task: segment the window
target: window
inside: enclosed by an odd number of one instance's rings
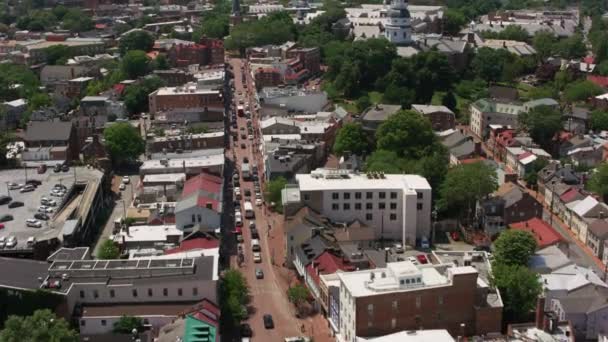
[[[392,318],[391,321],[391,328],[393,328],[393,330],[396,326],[396,318]]]
[[[366,203],[366,209],[368,210],[372,210],[373,208],[373,204],[371,203]]]
[[[343,210],[350,210],[350,204],[348,203],[344,203],[343,206]]]
[[[368,304],[367,311],[368,309],[368,312],[370,315],[373,314],[374,308],[373,304]]]
[[[417,198],[419,199],[423,199],[423,193],[419,192],[417,194]]]
[[[369,320],[367,325],[369,329],[370,328],[374,325],[373,324],[371,320]]]
[[[332,210],[339,210],[339,204],[335,203],[333,203],[332,206]]]
[[[137,297],[138,295],[137,289],[133,289],[132,292],[133,297]]]
[[[195,286],[192,290],[192,295],[194,296],[198,296],[198,288],[196,287]]]
[[[420,308],[421,306],[421,298],[422,297],[418,296],[416,298],[416,308]]]
[[[355,203],[355,210],[361,210],[362,206],[362,204],[360,203]]]
[[[115,291],[114,289],[110,289],[109,293],[111,298],[114,298],[115,296]]]
[[[443,305],[443,296],[438,296],[438,303],[439,305]]]
[[[398,307],[398,303],[396,300],[392,302],[392,307],[393,309],[397,309]]]
[[[423,204],[421,203],[417,203],[417,210],[422,210],[423,208]]]
[[[405,280],[401,279],[400,281],[400,285],[405,285]]]
[[[349,192],[345,192],[344,194],[343,192],[343,199],[345,200],[349,200],[350,198],[350,194]]]
[[[305,201],[309,201],[310,199],[310,195],[308,194],[304,194],[304,199]]]
[[[98,290],[94,290],[93,293],[93,297],[95,298],[99,298],[99,294]]]
[[[195,215],[193,213],[192,215],[192,222],[195,223],[196,221]]]
[[[437,315],[437,321],[441,321],[442,320],[442,316],[440,312],[438,312]]]
[[[373,215],[371,213],[367,213],[369,214],[366,214],[366,220],[371,221],[373,219]]]
[[[373,197],[373,193],[371,192],[366,192],[366,199],[372,199]]]
[[[81,326],[85,326],[86,325],[86,321],[85,320],[81,320],[80,323]]]
[[[384,210],[385,208],[385,203],[383,202],[379,203],[378,202],[378,206],[380,210]]]
[[[384,192],[379,192],[379,198],[381,199],[385,199],[386,197],[386,193]]]
[[[199,224],[202,220],[201,215],[199,214],[197,215],[198,219]]]
[[[106,326],[107,323],[106,320],[101,320],[101,324],[102,326]]]
[[[152,288],[148,288],[148,296],[151,297],[153,296],[153,292]]]
[[[335,192],[333,193],[332,194],[332,199],[336,200],[339,199],[339,193]]]
[[[182,289],[180,288],[178,288],[178,296],[182,296],[183,294]]]
[[[206,203],[206,208],[212,210],[213,209],[212,204],[213,203]]]
[[[410,279],[406,279],[406,284],[410,284]]]
[[[391,213],[390,216],[390,221],[396,221],[397,219],[397,215],[393,213]]]
[[[362,192],[355,192],[355,199],[361,199],[362,194],[360,193]]]
[[[395,192],[391,192],[390,194],[390,198],[392,199],[396,199],[397,197],[397,193]]]
[[[80,298],[84,298],[85,296],[85,292],[82,290],[80,290]]]
[[[165,288],[163,290],[163,296],[168,296],[168,290],[169,289]]]
[[[391,203],[390,204],[390,209],[392,210],[396,210],[397,208],[397,203],[393,203],[395,202]]]

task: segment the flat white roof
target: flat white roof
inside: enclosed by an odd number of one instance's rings
[[[446,330],[440,329],[436,330],[422,330],[402,331],[395,333],[373,338],[365,338],[357,337],[357,341],[368,342],[456,342]]]
[[[214,90],[203,88],[202,89],[197,87],[196,84],[187,84],[182,86],[176,87],[167,87],[159,88],[157,92],[157,96],[179,95],[184,94],[217,94],[221,93],[217,90]]]
[[[273,139],[290,140],[301,140],[301,135],[299,134],[276,134],[272,135],[263,135],[263,140],[266,142],[272,141]]]
[[[116,237],[123,238],[126,243],[148,242],[159,241],[167,241],[167,236],[176,235],[180,236],[184,233],[181,230],[177,229],[175,225],[159,225],[149,226],[145,225],[143,226],[130,226],[128,231],[123,231],[116,235],[118,236]]]
[[[424,177],[417,175],[385,174],[383,178],[374,178],[370,179],[363,173],[358,174],[341,172],[342,170],[321,170],[317,169],[310,174],[296,174],[296,180],[301,191],[360,190],[383,189],[401,189],[424,190],[432,190],[428,182]],[[340,177],[341,173],[344,177]]]
[[[136,257],[132,259],[151,259],[155,260],[183,258],[194,258],[208,256],[213,256],[213,263],[212,280],[218,280],[219,262],[219,248],[210,248],[208,249],[200,249],[187,251],[183,252],[164,255],[143,257]]]
[[[157,183],[174,182],[185,181],[186,177],[186,173],[169,173],[165,174],[153,174],[145,175],[143,179],[144,184],[145,183]]]
[[[165,165],[159,160],[150,160],[144,161],[140,168],[142,170],[160,169],[167,168],[174,168],[185,167],[194,167],[217,166],[224,164],[224,154],[218,154],[216,155],[200,156],[195,158],[179,159],[171,159],[167,161],[167,165]]]

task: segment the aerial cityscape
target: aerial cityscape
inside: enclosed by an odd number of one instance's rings
[[[4,0],[0,5],[0,342],[504,342],[608,342],[608,2],[602,0],[90,0]]]

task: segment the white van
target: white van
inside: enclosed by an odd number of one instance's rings
[[[261,249],[258,239],[252,239],[251,242],[252,247],[252,251],[257,252],[259,252]]]

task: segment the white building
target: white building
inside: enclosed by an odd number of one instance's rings
[[[375,228],[377,238],[400,240],[405,244],[414,245],[416,241],[430,236],[431,216],[431,187],[425,178],[415,175],[384,174],[380,173],[368,174],[361,174],[346,170],[338,170],[318,169],[308,174],[300,174],[296,176],[302,202],[335,222],[349,222],[357,220]]]
[[[187,154],[184,154],[185,157],[178,158],[154,159],[144,161],[140,168],[140,175],[144,176],[154,174],[167,174],[184,173],[187,175],[197,175],[204,171],[209,173],[218,174],[222,174],[225,158],[224,158],[223,150],[220,154],[198,155],[191,158],[187,158]]]
[[[412,30],[411,29],[410,14],[408,10],[408,4],[407,0],[392,0],[387,11],[387,17],[384,34],[387,39],[391,42],[398,45],[404,45],[412,42],[411,37]]]

